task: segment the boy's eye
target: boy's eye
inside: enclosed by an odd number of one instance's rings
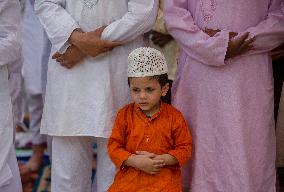
[[[146,88],[147,93],[148,92],[150,92],[154,91],[154,89],[150,87]]]
[[[133,88],[131,89],[133,93],[134,91],[136,93],[140,91],[138,88]]]

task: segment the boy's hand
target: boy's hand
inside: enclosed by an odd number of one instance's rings
[[[70,69],[72,68],[83,60],[86,56],[85,54],[80,51],[80,49],[73,45],[71,45],[66,51],[64,54],[61,54],[57,52],[52,56],[52,59],[54,59],[62,65],[62,66],[67,68]]]
[[[84,33],[79,31],[74,31],[71,35],[70,39],[70,43],[75,45],[76,46],[84,53],[93,57],[95,57],[102,53],[109,51],[116,47],[121,45],[122,44],[121,42],[111,41],[101,40],[101,35],[103,31],[106,27],[101,27],[93,31]]]
[[[163,154],[159,155],[145,151],[136,151],[136,154],[139,155],[145,155],[149,157],[154,160],[163,160],[165,163],[165,165],[175,165],[179,163],[175,157],[169,154]]]
[[[247,32],[242,35],[236,38],[233,37],[237,36],[237,33],[230,33],[230,40],[228,44],[227,50],[225,58],[225,60],[236,57],[237,56],[244,54],[251,50],[253,47],[253,42],[255,41],[255,37],[248,39],[249,35],[249,32]]]
[[[165,164],[164,160],[156,160],[152,159],[150,155],[132,155],[125,161],[125,165],[130,166],[143,171],[149,174],[157,174],[159,173],[161,169]]]
[[[169,165],[169,166],[178,164],[179,163],[175,157],[169,154],[164,154],[160,155],[157,155],[153,158],[151,159],[156,160],[163,160],[165,163],[165,165]]]

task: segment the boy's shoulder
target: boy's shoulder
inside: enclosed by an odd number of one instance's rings
[[[182,113],[175,107],[170,104],[164,103],[163,102],[164,108],[169,114],[178,115],[182,115]]]
[[[132,111],[133,111],[134,107],[134,103],[130,103],[124,106],[118,110],[118,114],[126,113]]]

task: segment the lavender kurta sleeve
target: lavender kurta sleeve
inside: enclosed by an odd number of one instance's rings
[[[280,0],[272,0],[269,5],[269,11],[266,19],[265,19],[259,23],[255,26],[248,28],[247,31],[250,32],[251,36],[255,36],[256,38],[255,42],[253,43],[254,47],[252,51],[248,54],[253,54],[264,53],[269,51],[278,46],[283,42],[284,36],[284,14],[283,12],[284,2]]]
[[[195,24],[192,16],[190,12],[187,8],[188,4],[188,0],[166,0],[164,7],[164,15],[169,33],[172,35],[179,44],[184,52],[190,57],[203,64],[217,66],[221,66],[225,65],[225,57],[229,40],[229,35],[228,31],[222,31],[218,33],[213,37],[209,36],[205,33]]]
[[[70,36],[74,29],[79,28],[78,24],[75,20],[68,12],[65,8],[66,1],[64,0],[39,0],[35,1],[35,11],[48,35],[51,42],[57,51],[64,52],[69,45],[68,40]]]
[[[0,51],[1,57],[0,62],[0,66],[3,65],[9,64],[19,59],[20,51],[21,53],[21,48],[19,38],[20,15],[19,2],[15,0],[7,1],[9,0],[3,0],[5,1],[1,1],[0,8]]]
[[[120,19],[115,21],[108,26],[104,31],[102,35],[102,39],[113,40],[118,41],[129,42],[146,32],[150,30],[153,26],[155,22],[158,8],[158,0],[130,0],[128,3],[128,12]]]

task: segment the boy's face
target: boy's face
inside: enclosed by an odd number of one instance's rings
[[[134,78],[130,78],[129,81],[132,100],[139,106],[144,113],[145,115],[150,116],[154,115],[155,113],[159,111],[160,104],[160,100],[161,96],[165,96],[169,88],[169,86],[167,83],[165,86],[161,87],[161,86],[157,80],[149,77],[136,77]]]

